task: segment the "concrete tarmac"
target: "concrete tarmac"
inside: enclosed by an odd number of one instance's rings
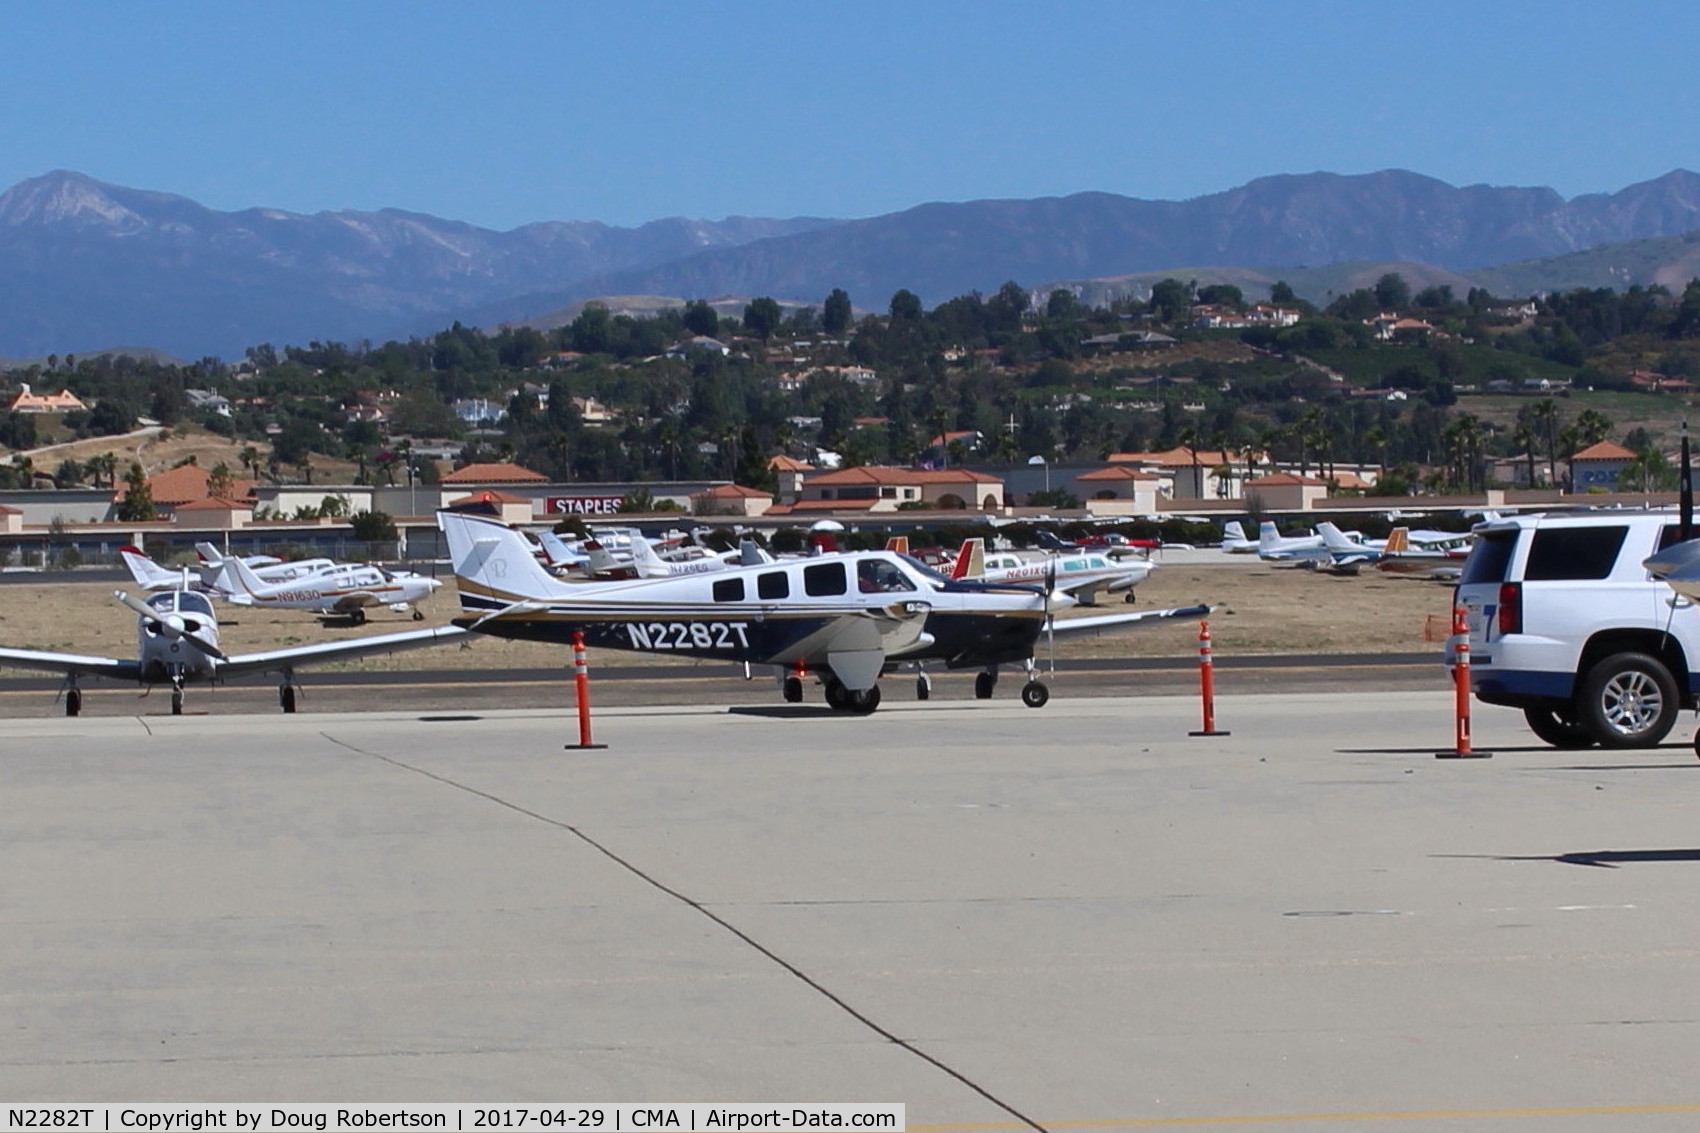
[[[1195,697],[1057,699],[1037,713],[1013,701],[888,703],[865,719],[810,705],[607,709],[594,722],[601,750],[564,750],[577,734],[566,711],[39,718],[0,722],[0,1098],[37,1101],[905,1101],[911,1130],[1146,1128],[1689,1130],[1700,1124],[1691,1055],[1700,1043],[1700,840],[1685,789],[1700,784],[1700,763],[1686,742],[1644,752],[1556,751],[1536,744],[1514,712],[1478,708],[1474,742],[1494,759],[1436,760],[1452,741],[1449,692],[1234,696],[1218,702],[1219,737],[1201,737]]]

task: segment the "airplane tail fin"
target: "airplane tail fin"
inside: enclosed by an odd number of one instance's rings
[[[1331,550],[1338,551],[1350,551],[1358,548],[1330,521],[1323,521],[1317,524],[1316,530],[1323,538],[1324,546]]]
[[[1270,521],[1262,521],[1259,526],[1259,546],[1263,549],[1272,549],[1278,545],[1281,536],[1274,522]]]
[[[203,562],[211,566],[218,566],[225,557],[212,542],[198,542],[194,545],[198,556]]]
[[[609,550],[595,539],[587,541],[584,545],[588,557],[587,568],[592,575],[605,574],[620,570],[620,564]]]
[[[494,602],[498,607],[529,599],[550,599],[570,591],[572,586],[553,579],[537,561],[524,537],[517,531],[491,518],[445,511],[437,512],[438,525],[447,540],[450,560],[459,586],[462,609],[486,613]]]
[[[747,537],[740,542],[737,565],[742,566],[762,565],[775,561],[772,555],[762,548],[760,544],[753,539]]]
[[[955,580],[980,577],[984,572],[984,539],[977,537],[964,540],[959,550],[958,555],[950,572],[950,577]]]
[[[658,556],[648,539],[639,534],[633,534],[630,543],[633,563],[640,577],[666,577],[672,573],[665,562]]]
[[[1410,547],[1408,529],[1404,527],[1397,527],[1390,532],[1383,551],[1389,553],[1399,553],[1408,551]]]
[[[136,583],[149,590],[175,589],[180,581],[180,575],[163,569],[137,547],[130,545],[119,547],[119,555]]]
[[[1224,525],[1223,532],[1224,542],[1233,543],[1245,543],[1247,540],[1241,525],[1238,521],[1229,521]]]
[[[224,559],[218,577],[218,584],[229,593],[251,597],[255,592],[265,590],[267,584],[256,575],[251,568],[238,557],[232,556]]]
[[[1064,549],[1061,540],[1049,529],[1039,528],[1034,533],[1035,540],[1041,548],[1048,550]]]
[[[904,535],[896,535],[888,538],[885,550],[899,554],[908,555],[910,551],[908,536]]]

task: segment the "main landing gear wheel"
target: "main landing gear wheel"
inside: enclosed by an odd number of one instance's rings
[[[73,688],[67,691],[65,703],[65,713],[67,717],[79,717],[82,704],[82,695],[79,689]]]
[[[283,713],[295,713],[297,696],[294,684],[283,684],[279,690],[279,700]]]
[[[356,608],[350,615],[353,624],[357,626],[362,625],[366,622],[367,618],[364,609],[360,608]]]
[[[421,621],[425,619],[422,611],[415,609],[412,614],[412,619],[415,621]]]
[[[183,690],[179,688],[173,688],[171,696],[171,713],[174,715],[181,715],[183,710],[184,696]]]
[[[882,696],[879,685],[875,685],[867,690],[846,690],[846,709],[854,714],[865,715],[873,713],[879,706]]]
[[[1020,693],[1023,704],[1031,708],[1039,708],[1044,706],[1048,701],[1050,694],[1047,686],[1041,681],[1033,680],[1024,685]]]
[[[836,711],[845,711],[848,707],[848,691],[841,682],[834,678],[830,678],[825,682],[824,694],[826,702],[830,708]]]
[[[927,674],[923,673],[918,675],[916,685],[916,699],[920,701],[925,701],[929,699],[931,687],[930,677]]]
[[[782,689],[783,700],[788,703],[799,703],[803,697],[802,681],[794,676],[785,678]]]
[[[976,699],[991,699],[997,683],[998,677],[996,673],[988,672],[982,672],[976,675],[974,693]]]

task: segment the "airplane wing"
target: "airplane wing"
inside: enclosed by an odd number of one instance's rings
[[[1093,634],[1145,624],[1157,624],[1168,621],[1203,618],[1212,610],[1208,604],[1185,607],[1116,613],[1069,618],[1053,619],[1045,632],[1060,637]]]
[[[73,654],[5,648],[0,648],[0,666],[37,671],[103,677],[119,680],[135,681],[140,679],[140,666],[138,661]]]
[[[232,656],[216,665],[216,673],[220,678],[265,672],[271,672],[343,660],[366,655],[424,647],[463,639],[468,636],[468,631],[455,625],[423,629]],[[4,651],[0,651],[0,663],[4,663]]]

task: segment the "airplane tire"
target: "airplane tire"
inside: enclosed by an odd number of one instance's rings
[[[1021,691],[1021,698],[1023,703],[1030,708],[1041,708],[1049,701],[1049,691],[1047,686],[1042,682],[1035,680],[1025,684]]]
[[[412,614],[412,620],[419,621],[425,620],[422,611],[414,610]]]
[[[859,715],[867,715],[873,713],[878,707],[882,698],[881,690],[877,684],[867,690],[853,691],[846,690],[846,710]]]
[[[983,672],[976,675],[974,693],[976,699],[990,699],[993,695],[997,680],[997,675],[993,673]]]
[[[803,697],[802,681],[796,677],[789,677],[784,680],[783,687],[783,700],[788,703],[799,703]]]
[[[82,695],[79,689],[70,689],[66,695],[66,708],[65,713],[67,717],[79,717],[82,704]]]
[[[849,692],[835,677],[827,681],[825,687],[825,700],[829,707],[836,711],[846,711],[849,707]]]
[[[916,690],[916,700],[925,701],[930,698],[930,681],[926,676],[922,676],[917,679]]]
[[[280,705],[284,713],[296,713],[296,688],[291,684],[285,684],[279,689]]]
[[[351,619],[354,625],[363,625],[367,619],[364,609],[355,609],[351,615]]]
[[[171,696],[171,713],[174,715],[181,715],[183,708],[183,701],[184,695],[182,689],[173,689]]]

